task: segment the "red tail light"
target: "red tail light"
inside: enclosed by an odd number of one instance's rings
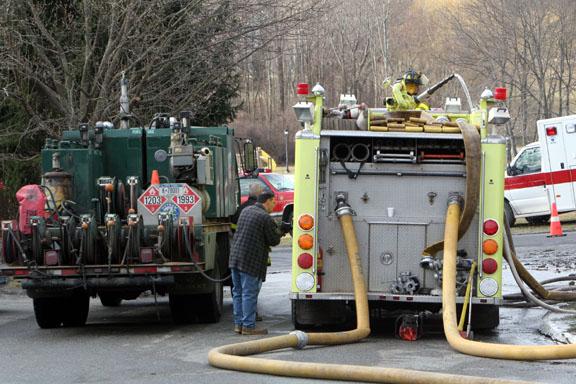
[[[487,258],[483,260],[482,265],[482,269],[485,274],[492,274],[496,272],[498,268],[498,264],[496,260],[492,258]]]
[[[549,136],[553,136],[557,135],[557,128],[555,127],[547,127],[546,130],[546,135]]]
[[[307,269],[313,266],[313,256],[309,253],[303,253],[298,256],[297,262],[299,267],[303,269]]]
[[[499,229],[499,225],[496,221],[492,219],[489,219],[484,221],[483,228],[483,232],[487,235],[491,236],[497,233]]]

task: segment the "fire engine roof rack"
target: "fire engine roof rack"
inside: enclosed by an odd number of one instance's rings
[[[462,140],[462,134],[442,133],[415,133],[393,132],[384,132],[362,131],[349,131],[327,130],[322,130],[319,134],[323,137],[344,137],[367,138],[403,138],[426,139]]]

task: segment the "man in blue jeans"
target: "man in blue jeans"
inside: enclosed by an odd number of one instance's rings
[[[232,291],[234,319],[234,332],[245,335],[260,335],[267,334],[268,330],[255,327],[257,301],[262,282],[266,278],[267,263],[270,247],[278,244],[285,231],[279,229],[269,214],[273,209],[276,203],[273,192],[264,191],[258,196],[257,203],[244,209],[238,219],[237,229],[233,239],[229,264],[231,270],[233,287]]]

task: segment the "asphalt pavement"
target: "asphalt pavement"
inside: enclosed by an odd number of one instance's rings
[[[42,330],[37,327],[33,314],[31,300],[18,291],[4,290],[0,299],[0,383],[132,383],[145,384],[168,383],[232,383],[237,384],[280,383],[333,383],[329,381],[277,377],[235,372],[212,368],[207,361],[207,353],[214,347],[257,338],[235,335],[232,330],[230,291],[225,292],[224,316],[219,324],[196,324],[177,326],[171,323],[167,299],[161,296],[156,304],[153,296],[125,302],[118,308],[103,308],[96,298],[92,300],[88,323],[85,327]],[[575,382],[576,360],[529,362],[505,361],[472,357],[455,352],[447,343],[442,335],[429,335],[415,342],[407,342],[397,339],[389,333],[375,331],[369,338],[357,344],[329,347],[309,347],[301,351],[285,350],[265,354],[262,358],[400,368],[560,384],[571,384]],[[271,335],[281,335],[292,331],[288,294],[290,285],[290,249],[285,246],[273,249],[272,264],[260,298],[259,311],[264,317],[263,326],[269,328]],[[550,345],[556,343],[541,333],[547,311],[536,308],[511,309],[503,308],[501,312],[501,324],[494,332],[475,336],[478,340],[496,343]],[[539,240],[535,247],[530,239],[516,237],[519,255],[539,278],[567,274],[570,270],[569,262],[546,266],[546,260],[539,260],[549,249],[557,249]],[[565,250],[551,256],[557,259],[571,258],[563,254],[569,250],[574,238],[566,237],[561,245]],[[505,270],[508,292],[516,289]]]

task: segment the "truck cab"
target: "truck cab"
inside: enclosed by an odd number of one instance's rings
[[[276,204],[270,215],[276,220],[281,220],[288,222],[292,222],[292,217],[294,194],[294,183],[292,175],[284,175],[276,173],[266,172],[261,172],[255,175],[239,177],[240,185],[241,203],[244,203],[248,198],[250,185],[256,183],[260,184],[264,190],[274,193],[276,200]]]

